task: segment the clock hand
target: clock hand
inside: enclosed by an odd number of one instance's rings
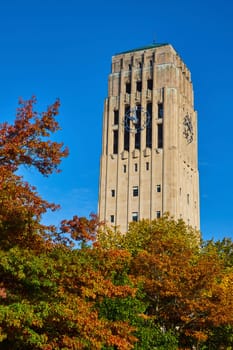
[[[128,119],[130,120],[135,124],[137,124],[138,120],[139,119],[135,116],[129,116]]]

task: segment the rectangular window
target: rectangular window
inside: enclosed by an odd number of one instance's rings
[[[158,106],[158,116],[159,120],[161,118],[163,118],[164,111],[163,104],[164,103],[159,103]]]
[[[131,83],[129,82],[127,82],[125,86],[126,93],[130,94],[131,92]]]
[[[115,189],[112,189],[111,192],[112,197],[115,197]]]
[[[161,213],[162,212],[158,211],[156,213],[156,217],[158,220],[161,216]]]
[[[114,125],[118,125],[119,121],[119,110],[114,110]]]
[[[135,149],[140,149],[141,134],[139,131],[136,133],[135,134]]]
[[[141,128],[141,107],[142,106],[138,105],[136,110],[137,122],[135,124],[135,128],[137,131],[135,134],[135,149],[140,149],[141,139],[140,126]]]
[[[138,212],[133,212],[132,215],[132,221],[137,222],[138,220]]]
[[[149,162],[146,162],[146,170],[149,170]]]
[[[152,90],[153,88],[153,80],[152,79],[148,79],[147,82],[147,88],[148,90]]]
[[[163,124],[158,124],[158,128],[157,143],[157,148],[163,148]]]
[[[161,185],[159,183],[157,186],[157,192],[159,192],[160,194],[161,190]]]
[[[114,223],[115,220],[114,215],[110,215],[110,222],[113,223]]]
[[[141,81],[137,81],[136,84],[136,91],[141,92],[142,90],[142,82]]]
[[[133,196],[136,197],[138,196],[139,192],[138,186],[133,186]]]
[[[123,172],[126,173],[127,169],[127,167],[125,163],[123,166]]]
[[[124,150],[129,151],[129,130],[128,132],[125,128],[124,133]]]
[[[139,171],[138,170],[138,164],[136,163],[135,162],[134,167],[135,172]]]
[[[190,196],[191,195],[187,194],[187,202],[188,206],[190,202]]]
[[[127,131],[127,126],[128,128],[130,127],[129,123],[130,123],[129,119],[125,117],[124,133],[124,150],[125,150],[129,151],[129,136],[130,138],[129,134],[130,134],[128,130]],[[125,106],[125,116],[129,112],[129,108],[130,109],[128,105]]]
[[[118,130],[114,130],[113,133],[113,154],[117,154],[118,152]]]
[[[151,148],[152,146],[152,103],[148,103],[147,106],[147,112],[148,122],[146,126],[146,147]]]

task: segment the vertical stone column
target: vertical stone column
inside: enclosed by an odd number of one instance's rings
[[[164,118],[163,123],[164,137],[163,158],[164,156],[163,168],[164,166],[163,174],[163,178],[164,211],[169,213],[177,218],[177,200],[178,168],[178,121],[177,110],[178,112],[177,103],[177,93],[176,89],[172,88],[164,88]]]

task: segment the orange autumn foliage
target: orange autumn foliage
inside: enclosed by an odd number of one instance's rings
[[[182,225],[174,223],[174,227],[166,231],[166,219],[161,219],[161,224],[158,223],[155,231],[153,231],[153,224],[150,234],[150,239],[144,249],[140,249],[134,258],[131,273],[144,285],[143,289],[146,293],[150,306],[148,310],[148,314],[155,317],[160,324],[163,324],[166,329],[174,329],[184,336],[191,337],[199,341],[203,341],[208,338],[209,330],[214,327],[228,325],[233,323],[232,283],[229,274],[225,271],[216,249],[205,248],[201,249],[198,244],[194,245],[195,237],[191,242],[187,231],[182,233]],[[171,227],[172,220],[167,225]],[[163,230],[161,225],[165,225]]]
[[[47,230],[51,232],[54,228],[45,226],[40,223],[41,215],[49,209],[55,210],[59,207],[53,203],[49,203],[38,195],[35,188],[23,180],[16,172],[23,166],[36,168],[42,175],[46,176],[59,170],[58,166],[62,158],[68,156],[68,150],[64,148],[62,143],[52,141],[48,138],[59,129],[59,125],[55,118],[58,113],[60,103],[57,101],[49,107],[46,112],[40,113],[35,111],[36,98],[34,97],[27,101],[20,100],[15,121],[11,126],[7,122],[0,124],[0,231],[0,238],[1,244],[7,248],[16,244],[21,244],[25,246],[33,246],[37,249],[40,244],[43,244],[43,239],[37,234],[40,233],[45,238]]]
[[[201,247],[199,233],[195,232],[181,220],[177,222],[165,216],[161,219],[152,221],[146,220],[131,224],[128,232],[124,235],[105,227],[94,214],[89,219],[75,215],[71,220],[62,220],[59,233],[53,226],[46,226],[41,223],[41,216],[48,210],[56,210],[58,206],[41,198],[34,187],[27,183],[17,172],[21,166],[33,167],[45,176],[57,171],[61,159],[69,153],[62,143],[53,142],[48,138],[60,128],[55,118],[58,113],[59,101],[57,101],[44,112],[39,114],[34,109],[37,100],[33,97],[30,101],[21,101],[15,122],[11,125],[4,123],[0,126],[0,339],[0,348],[11,349],[53,350],[58,349],[109,349],[126,350],[134,348],[148,350],[155,348],[172,350],[176,348],[185,349],[203,344],[211,348],[211,341],[226,331],[222,339],[218,340],[217,344],[232,344],[233,304],[232,244],[230,240],[217,245],[211,244]],[[65,243],[70,241],[68,237],[81,243],[78,248]]]
[[[20,165],[33,166],[44,175],[49,175],[55,171],[59,171],[58,166],[61,162],[61,158],[67,156],[68,152],[67,148],[63,148],[63,143],[59,143],[49,140],[50,135],[60,129],[58,122],[54,119],[58,114],[60,104],[59,100],[47,108],[46,112],[39,113],[34,110],[37,98],[33,97],[27,101],[20,100],[15,121],[13,125],[11,125],[6,122],[0,125],[0,163],[1,169],[5,168],[9,171],[14,172],[18,169]]]
[[[21,166],[32,167],[39,171],[42,175],[46,176],[59,171],[58,167],[62,158],[69,153],[62,143],[55,142],[50,140],[50,135],[60,129],[56,119],[60,104],[58,100],[48,108],[46,112],[40,113],[35,111],[36,98],[26,101],[20,101],[15,122],[11,125],[4,123],[0,125],[0,297],[1,301],[0,310],[0,347],[7,349],[78,349],[101,349],[105,346],[123,350],[131,349],[136,339],[133,334],[134,328],[126,320],[113,321],[100,317],[96,305],[104,298],[122,298],[136,294],[134,289],[127,285],[115,285],[111,277],[111,263],[108,267],[107,261],[115,262],[120,270],[124,259],[124,255],[117,254],[114,260],[112,255],[105,256],[105,270],[101,270],[95,267],[96,259],[89,254],[90,250],[73,250],[64,243],[68,242],[61,234],[67,234],[74,240],[84,242],[95,241],[96,232],[100,224],[96,216],[92,215],[90,220],[76,216],[71,220],[63,220],[61,224],[61,232],[57,232],[55,227],[43,225],[40,217],[48,210],[56,210],[58,206],[45,200],[36,192],[36,188],[27,183],[17,172]],[[100,254],[97,258],[99,266],[103,264]]]

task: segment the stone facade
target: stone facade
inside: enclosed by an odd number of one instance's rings
[[[194,109],[193,89],[190,72],[173,47],[169,44],[155,44],[150,46],[117,54],[112,59],[112,66],[108,84],[108,96],[105,101],[104,108],[101,163],[100,168],[99,201],[99,217],[110,225],[119,226],[122,233],[126,232],[129,222],[140,220],[144,218],[151,219],[157,218],[168,212],[176,219],[183,218],[185,222],[195,228],[199,230],[199,182],[197,152],[197,114]]]

